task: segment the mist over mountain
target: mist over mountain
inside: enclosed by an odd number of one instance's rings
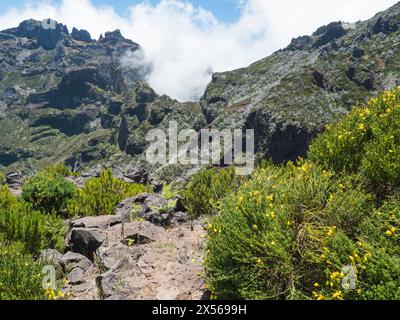
[[[61,161],[75,169],[90,168],[105,164],[114,167],[120,175],[135,177],[137,172],[146,172],[146,177],[155,171],[146,162],[143,154],[146,148],[145,134],[153,128],[167,128],[170,120],[177,120],[181,128],[247,128],[256,130],[256,148],[259,157],[271,158],[278,163],[305,155],[309,141],[329,123],[349,111],[354,104],[365,100],[376,92],[399,85],[399,19],[400,5],[398,4],[366,21],[353,24],[335,22],[322,27],[311,35],[293,39],[289,46],[245,68],[229,72],[213,74],[211,81],[199,102],[181,103],[165,95],[159,95],[147,84],[146,79],[153,66],[146,58],[139,44],[124,37],[119,30],[108,32],[95,41],[87,31],[76,28],[70,31],[62,23],[57,23],[55,29],[43,29],[42,22],[31,20],[24,21],[17,27],[0,32],[0,164],[7,170],[32,171],[46,164]],[[167,173],[173,176],[178,173]]]
[[[261,59],[284,47],[295,37],[310,34],[322,25],[334,21],[354,22],[364,20],[396,3],[396,0],[346,0],[328,1],[304,0],[300,2],[267,0],[251,0],[239,1],[233,0],[207,1],[216,7],[228,2],[232,8],[237,7],[237,16],[232,20],[226,21],[205,8],[209,7],[202,1],[165,0],[155,1],[141,1],[137,0],[117,2],[108,0],[88,0],[32,1],[18,0],[8,4],[8,8],[3,4],[5,10],[0,15],[0,30],[15,27],[21,20],[52,18],[68,26],[70,31],[75,27],[88,30],[95,39],[107,31],[119,29],[124,36],[140,44],[145,53],[146,62],[151,62],[153,67],[147,78],[147,82],[159,94],[165,94],[180,101],[197,101],[202,95],[214,72],[221,72],[241,68]]]

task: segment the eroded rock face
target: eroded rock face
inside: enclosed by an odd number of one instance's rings
[[[114,130],[119,128],[126,101],[133,101],[131,87],[145,78],[146,73],[130,70],[122,65],[122,58],[125,54],[132,53],[140,49],[139,45],[123,37],[120,32],[111,32],[101,41],[92,40],[88,32],[74,28],[71,35],[63,24],[55,24],[54,28],[45,29],[41,21],[30,20],[22,22],[17,28],[1,31],[0,47],[0,137],[7,131],[7,139],[0,139],[0,166],[8,166],[21,163],[30,158],[38,159],[38,167],[53,162],[52,155],[63,153],[62,157],[71,167],[80,167],[107,157],[114,141]],[[27,130],[9,132],[10,125]]]

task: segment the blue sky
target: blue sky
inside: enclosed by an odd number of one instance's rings
[[[219,20],[230,23],[236,20],[240,17],[240,11],[237,0],[186,0],[196,6],[200,6],[207,10],[212,12]],[[109,5],[113,6],[120,15],[125,15],[127,7],[143,2],[143,0],[92,0],[92,3],[96,5]],[[10,6],[14,7],[23,5],[26,0],[0,0],[0,12],[4,11]],[[158,0],[145,0],[150,3],[155,4],[159,2]]]

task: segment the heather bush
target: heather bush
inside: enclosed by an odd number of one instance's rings
[[[151,192],[151,187],[140,184],[133,184],[127,183],[122,180],[114,178],[110,169],[106,170],[103,170],[98,178],[97,177],[89,179],[83,189],[79,189],[75,198],[71,199],[68,204],[68,212],[75,216],[88,216],[107,215],[112,214],[115,207],[118,203],[127,198],[136,196],[141,193]]]
[[[33,253],[38,253],[41,249],[48,248],[62,249],[64,237],[67,231],[67,228],[62,219],[54,215],[43,215],[41,212],[34,210],[30,204],[20,202],[20,203],[5,209],[0,209],[0,235],[2,235],[4,239],[10,242],[19,242],[23,244],[26,251]]]
[[[194,176],[187,185],[183,194],[185,201],[185,205],[188,210],[190,215],[194,218],[203,215],[211,215],[216,212],[222,199],[230,193],[235,191],[241,180],[235,173],[234,168],[220,169],[215,168],[211,169],[203,169]]]
[[[66,214],[66,206],[68,201],[74,197],[76,193],[76,189],[73,183],[64,178],[71,173],[66,168],[60,165],[55,165],[53,166],[47,167],[42,170],[34,177],[26,181],[23,187],[22,195],[22,199],[27,202],[32,204],[34,208],[48,214],[55,213],[62,216]]]

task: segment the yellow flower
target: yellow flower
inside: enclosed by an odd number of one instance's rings
[[[342,292],[340,291],[335,291],[337,292],[333,293],[332,297],[337,300],[343,300]]]
[[[386,236],[388,237],[392,237],[394,234],[391,230],[387,230],[385,233]]]
[[[276,217],[276,216],[275,212],[272,212],[268,214],[269,218],[271,219],[275,219]]]
[[[336,230],[336,226],[332,226],[334,227],[329,227],[327,233],[328,236],[331,237],[333,236]]]
[[[274,199],[274,195],[272,194],[266,197],[268,201],[272,202]]]
[[[332,279],[330,280],[335,280],[339,278],[340,277],[340,273],[339,272],[336,272],[332,273],[330,277]]]
[[[317,283],[314,283],[314,287],[318,288],[319,287],[320,287],[319,283],[315,282]]]

